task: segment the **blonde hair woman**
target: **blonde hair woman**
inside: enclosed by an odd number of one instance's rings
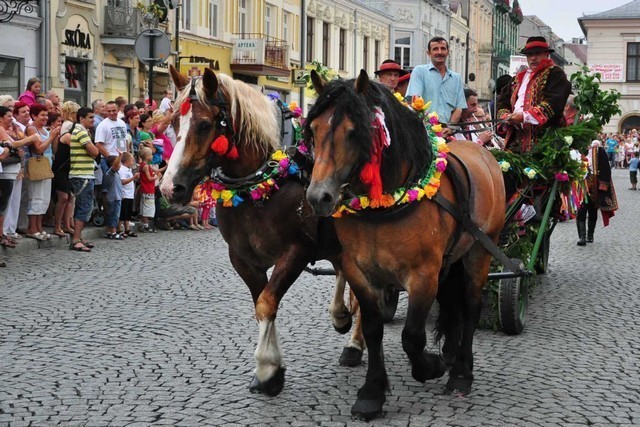
[[[54,213],[54,234],[60,237],[65,237],[65,233],[73,234],[73,213],[75,201],[71,193],[71,189],[69,181],[70,161],[70,149],[71,133],[77,121],[76,114],[80,107],[78,104],[72,101],[66,101],[61,108],[63,122],[60,133],[60,137],[54,141],[53,145],[54,155],[54,160],[52,168],[54,175],[52,185],[55,190],[56,197],[56,201]]]

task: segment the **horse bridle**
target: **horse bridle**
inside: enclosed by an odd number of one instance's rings
[[[230,118],[227,109],[227,104],[224,97],[222,89],[219,86],[213,98],[204,99],[208,105],[217,107],[219,111],[215,118],[217,133],[218,136],[222,135],[226,136],[230,143],[228,147],[227,152],[222,155],[225,156],[229,153],[236,144],[236,137],[232,122],[230,125]],[[199,101],[196,90],[196,82],[203,77],[200,76],[196,76],[191,79],[191,85],[188,97],[191,103]]]

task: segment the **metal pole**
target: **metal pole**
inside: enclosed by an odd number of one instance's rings
[[[148,100],[149,98],[149,106],[153,106],[153,78],[155,59],[155,34],[150,38],[149,51],[149,59],[150,57],[149,66],[149,83],[148,87],[149,91]]]
[[[548,224],[551,212],[558,189],[558,181],[554,180],[545,209],[543,217],[531,255],[527,268],[529,271],[533,271],[535,264],[537,260],[537,256],[542,243]]]

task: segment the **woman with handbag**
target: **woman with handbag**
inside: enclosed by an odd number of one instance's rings
[[[25,156],[27,160],[27,172],[29,180],[28,189],[29,198],[27,207],[28,225],[26,237],[38,240],[48,240],[52,237],[43,230],[43,218],[50,204],[53,173],[51,168],[53,155],[51,144],[59,135],[60,127],[56,127],[48,131],[46,127],[48,119],[48,112],[45,106],[39,104],[35,104],[30,107],[30,115],[33,123],[26,128],[26,136],[39,135],[38,140],[29,145]]]
[[[17,202],[16,206],[19,206],[19,200],[21,193],[21,182],[22,168],[21,164],[23,155],[22,147],[35,141],[40,137],[34,136],[25,138],[24,134],[19,133],[13,125],[14,116],[12,110],[5,106],[0,106],[0,140],[6,149],[6,156],[1,162],[3,170],[0,173],[0,245],[12,248],[17,245],[17,239],[15,236],[15,228],[17,224],[17,213],[14,215],[15,219],[14,224],[5,224],[5,217],[10,206],[12,199],[17,198]]]

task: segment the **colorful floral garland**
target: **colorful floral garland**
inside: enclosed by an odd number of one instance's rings
[[[447,166],[447,154],[449,150],[445,140],[440,134],[442,127],[438,121],[437,112],[427,113],[430,103],[425,104],[422,98],[415,97],[410,105],[396,94],[397,99],[409,108],[413,109],[424,122],[433,151],[433,160],[424,176],[418,181],[408,187],[397,188],[392,194],[383,194],[380,200],[373,200],[366,195],[355,196],[347,199],[343,199],[333,217],[340,217],[344,214],[352,214],[365,209],[386,208],[396,205],[404,204],[422,200],[424,198],[431,199],[437,192],[440,186],[440,179]]]
[[[270,170],[264,172],[260,183],[245,187],[231,189],[222,183],[206,178],[200,185],[198,191],[201,199],[210,197],[216,204],[220,203],[224,207],[236,207],[248,199],[257,204],[268,199],[274,191],[279,189],[277,182],[281,179],[288,176],[296,174],[299,170],[298,165],[282,150],[278,150],[272,154],[271,158],[273,165]]]

